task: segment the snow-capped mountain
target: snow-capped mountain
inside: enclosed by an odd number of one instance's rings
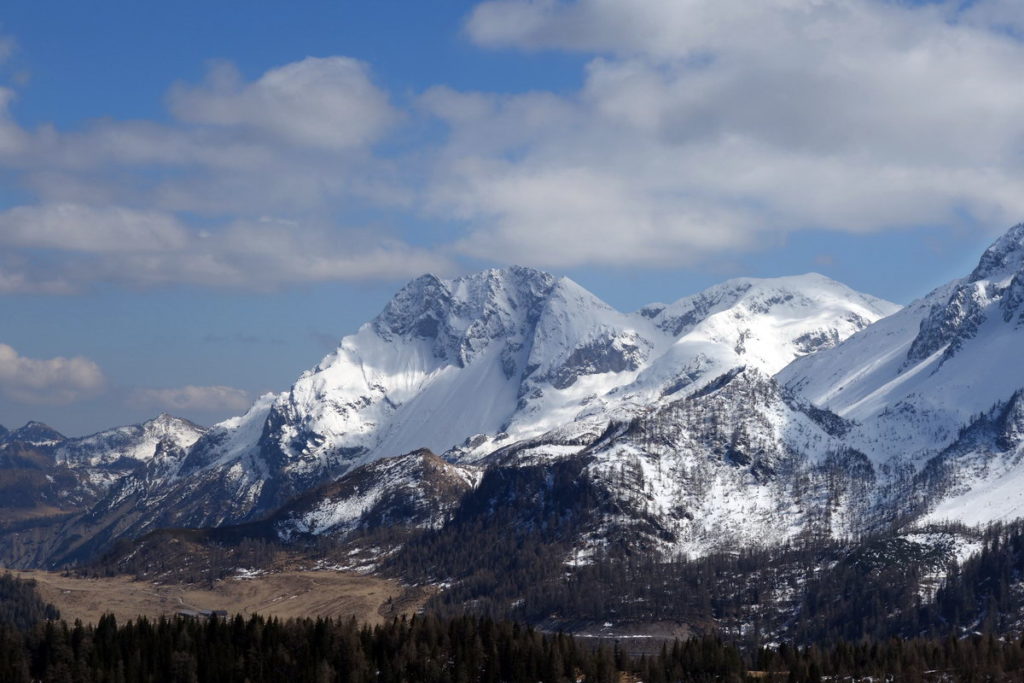
[[[1010,230],[986,251],[974,271],[965,278],[951,282],[831,350],[795,362],[779,374],[779,380],[811,402],[866,425],[863,437],[875,454],[934,454],[956,439],[961,426],[1024,386],[1024,364],[1014,361],[1024,339],[1024,223]],[[902,438],[885,428],[896,423],[905,434]],[[880,431],[875,441],[867,430]]]
[[[361,562],[418,534],[442,545],[479,533],[504,534],[538,528],[578,562],[615,546],[644,552],[701,555],[716,549],[777,544],[804,534],[846,537],[928,520],[986,521],[1024,516],[1024,366],[1015,360],[1024,334],[1024,226],[1015,227],[991,246],[972,273],[901,309],[818,275],[732,280],[667,305],[654,303],[630,314],[617,311],[570,280],[525,268],[490,270],[450,280],[424,275],[403,288],[381,313],[282,393],[262,396],[248,412],[201,433],[173,424],[115,430],[70,445],[38,424],[18,431],[70,468],[109,468],[130,459],[132,471],[111,481],[101,500],[45,538],[36,556],[63,561],[87,557],[118,539],[165,527],[238,527],[289,543],[348,542]],[[162,437],[177,438],[178,447],[150,447]],[[399,529],[385,540],[376,530]]]
[[[31,421],[21,427],[12,431],[5,429],[0,434],[0,446],[8,447],[13,444],[42,448],[52,447],[65,441],[66,437],[44,423]]]
[[[935,479],[942,472],[942,483],[922,505],[927,509],[939,506],[932,515],[984,522],[1024,513],[1024,499],[1013,493],[1021,488],[1008,482],[1024,480],[1024,470],[1018,470],[1021,440],[1012,411],[1024,386],[1024,364],[1019,362],[1020,349],[1024,348],[1024,223],[1009,230],[983,254],[976,268],[965,278],[948,283],[890,317],[875,324],[833,348],[795,362],[778,374],[777,380],[804,399],[854,422],[846,442],[875,461]],[[991,424],[1008,421],[1009,425],[992,432]],[[956,501],[941,501],[945,495],[957,495]]]
[[[33,421],[13,431],[0,430],[0,524],[39,519],[42,523],[84,511],[97,504],[119,482],[154,460],[172,456],[179,461],[205,430],[187,421],[166,414],[141,424],[117,428],[80,438],[68,438],[46,425]],[[39,558],[28,533],[10,547],[18,549],[13,555],[8,551],[3,552],[6,561]],[[8,536],[0,533],[0,549],[7,545]]]
[[[522,267],[484,272],[446,282],[427,275],[402,289],[377,319],[366,325],[268,407],[269,437],[296,470],[324,461],[360,463],[426,446],[440,453],[472,436],[504,434],[506,439],[522,439],[570,422],[580,414],[650,403],[650,398],[681,390],[682,381],[691,392],[730,368],[745,364],[772,374],[800,355],[834,344],[898,308],[892,304],[857,293],[818,274],[771,280],[735,279],[658,311],[648,306],[636,315],[618,312],[570,280]]]
[[[633,366],[616,372],[580,372],[580,363],[566,363],[561,372],[571,368],[580,373],[575,385],[562,386],[557,382],[545,382],[546,375],[528,377],[523,390],[525,397],[504,432],[502,441],[529,439],[553,430],[565,434],[580,430],[592,434],[603,429],[609,419],[624,420],[657,404],[689,396],[731,369],[745,367],[772,375],[794,359],[832,345],[899,308],[893,304],[865,295],[817,274],[763,280],[746,278],[731,280],[669,305],[653,304],[630,317],[635,329],[644,331],[630,349],[645,349],[645,353],[632,352]],[[478,457],[503,444],[477,437],[468,449],[461,449],[460,460]],[[577,345],[571,353],[579,355],[586,345]]]
[[[0,426],[0,453],[8,453],[31,448],[51,459],[53,464],[75,469],[97,467],[124,461],[126,466],[135,466],[148,461],[160,452],[172,449],[183,451],[192,446],[206,430],[187,420],[164,413],[155,418],[139,424],[118,427],[82,437],[67,437],[45,424],[33,420],[12,432]]]
[[[134,515],[133,534],[161,525],[211,526],[260,517],[317,485],[374,460],[426,447],[462,463],[473,463],[504,446],[560,430],[576,433],[577,450],[598,435],[612,419],[626,419],[658,402],[677,400],[699,390],[726,371],[741,366],[771,374],[799,355],[834,344],[897,308],[818,275],[762,280],[736,279],[668,306],[649,306],[636,313],[620,313],[569,279],[514,266],[449,280],[424,275],[405,286],[380,314],[299,379],[288,392],[262,397],[246,415],[219,424],[201,437],[176,469],[148,470],[117,487],[105,503],[109,511],[124,505],[151,511]]]

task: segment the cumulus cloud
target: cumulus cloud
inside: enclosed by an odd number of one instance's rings
[[[0,164],[21,173],[20,182],[38,195],[38,202],[0,211],[0,292],[72,292],[103,281],[142,286],[182,283],[266,289],[297,282],[373,280],[410,277],[428,270],[450,271],[450,259],[434,248],[413,246],[393,230],[364,228],[345,224],[346,209],[351,206],[408,204],[410,193],[395,177],[392,165],[372,154],[372,145],[402,117],[383,90],[373,84],[368,66],[351,58],[309,58],[270,70],[253,81],[245,81],[230,64],[215,65],[201,86],[174,85],[167,98],[174,120],[168,123],[103,119],[67,133],[46,125],[30,131],[18,125],[9,111],[16,92],[0,87]]]
[[[1018,85],[1024,62],[1021,3],[1010,0],[977,0],[971,3],[912,3],[866,0],[495,0],[479,4],[466,19],[465,34],[483,49],[570,50],[588,58],[578,90],[557,92],[461,92],[442,85],[425,89],[404,112],[374,80],[369,64],[345,57],[307,58],[246,79],[230,64],[215,64],[203,82],[171,86],[167,98],[169,122],[96,120],[63,132],[51,126],[23,129],[10,114],[15,91],[0,88],[0,161],[38,201],[0,214],[0,291],[76,291],[98,281],[151,286],[172,283],[264,288],[295,282],[388,279],[456,269],[459,259],[528,263],[553,268],[589,265],[678,265],[777,242],[789,232],[811,229],[862,233],[925,225],[1004,227],[1024,216],[1024,91]],[[395,221],[392,231],[364,223],[382,214]],[[439,119],[448,134],[433,138]]]
[[[46,127],[31,132],[16,127],[8,114],[8,164],[24,169],[24,183],[49,202],[130,204],[166,211],[228,217],[335,213],[353,200],[389,204],[405,202],[407,192],[396,179],[393,164],[373,154],[372,145],[402,117],[385,92],[372,84],[366,64],[342,57],[322,59],[309,58],[268,71],[257,80],[245,83],[227,63],[213,68],[205,83],[195,88],[180,84],[172,88],[167,100],[177,120],[168,124],[145,121],[99,120],[68,134]],[[4,153],[3,130],[0,126],[0,159]]]
[[[8,399],[21,403],[58,405],[71,403],[97,394],[104,388],[105,380],[100,367],[92,360],[79,356],[68,358],[35,359],[22,356],[11,346],[0,342],[0,392]]]
[[[94,207],[72,204],[22,206],[0,213],[0,246],[24,247],[51,252],[46,259],[0,257],[0,292],[70,293],[101,281],[136,286],[154,286],[182,283],[268,290],[292,282],[357,281],[406,277],[428,271],[445,272],[451,268],[447,258],[429,249],[412,247],[403,241],[365,231],[333,229],[325,224],[317,225],[277,219],[236,220],[226,225],[200,229],[184,227],[172,214],[115,207]]]
[[[247,392],[240,389],[224,386],[200,386],[189,385],[179,388],[154,388],[138,390],[133,397],[136,401],[156,408],[176,412],[240,412],[248,408],[251,402]]]
[[[1024,180],[1024,93],[1017,84],[1024,64],[1024,45],[1009,30],[1020,16],[1017,3],[987,0],[960,11],[947,4],[915,5],[868,0],[665,0],[500,0],[479,4],[466,23],[467,35],[484,47],[569,50],[592,54],[581,90],[564,96],[530,94],[505,97],[436,89],[422,97],[422,106],[448,123],[452,135],[436,171],[431,206],[465,220],[471,231],[459,248],[475,256],[517,260],[539,259],[547,265],[688,262],[720,250],[753,247],[788,231],[811,228],[864,232],[918,225],[972,221],[1004,226],[1024,215],[1024,196],[1017,189]]]
[[[188,234],[184,227],[172,216],[160,212],[135,210],[117,206],[95,207],[79,204],[60,203],[56,204],[16,207],[0,213],[0,246],[27,247],[89,252],[130,252],[180,249],[186,245]]]
[[[204,85],[197,88],[178,86],[170,93],[172,111],[184,121],[223,126],[242,126],[281,138],[289,142],[317,148],[325,147],[345,149],[373,143],[397,118],[397,112],[390,105],[387,94],[372,83],[367,64],[345,57],[310,58],[270,70],[253,83],[243,83],[236,69],[228,63],[215,66]]]

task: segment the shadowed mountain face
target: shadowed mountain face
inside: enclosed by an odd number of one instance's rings
[[[424,448],[402,456],[381,459],[353,470],[338,480],[304,494],[284,507],[269,518],[275,534],[286,540],[302,535],[325,536],[343,540],[356,531],[435,529],[443,526],[464,495],[478,484],[483,472],[480,468],[450,464]]]
[[[42,423],[30,422],[13,432],[4,429],[0,434],[0,519],[5,522],[59,513],[66,510],[79,508],[95,501],[98,495],[86,477],[56,466],[55,447],[66,438]]]
[[[0,509],[5,521],[57,512],[77,511],[95,503],[114,483],[151,460],[177,453],[178,457],[199,438],[203,429],[185,420],[164,414],[143,424],[117,428],[81,438],[68,438],[42,423],[30,422],[15,431],[0,431],[0,475],[4,495],[0,495]]]
[[[142,424],[117,428],[82,438],[67,438],[43,423],[31,422],[16,430],[0,432],[0,541],[0,547],[7,564],[37,564],[50,555],[60,527],[97,504],[121,481],[149,463],[168,458],[180,458],[202,433],[203,429],[183,419],[162,415]]]

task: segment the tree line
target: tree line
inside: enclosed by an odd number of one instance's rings
[[[261,617],[139,619],[120,624],[109,614],[93,624],[59,622],[57,610],[40,599],[33,583],[6,574],[0,578],[0,681],[29,682],[123,683],[149,681],[195,682],[332,681],[361,683],[438,682],[622,683],[629,680],[650,683],[765,680],[803,682],[828,680],[959,681],[1011,681],[1024,679],[1024,640],[991,632],[905,638],[839,638],[827,644],[743,646],[738,639],[716,634],[668,642],[644,655],[634,655],[619,641],[585,642],[562,633],[546,633],[521,623],[465,614],[449,617],[430,614],[396,618],[375,626],[357,623],[354,619],[281,619]],[[964,575],[1000,576],[1008,547],[1020,548],[1019,527],[992,529],[985,541],[985,550],[947,585],[936,609],[959,596],[953,588]],[[984,610],[993,603],[1016,609],[1018,604],[991,595],[970,602]],[[983,627],[1000,623],[983,612],[969,613]]]
[[[632,656],[616,642],[592,647],[564,634],[546,634],[516,623],[469,616],[444,619],[434,615],[422,615],[370,626],[343,619],[269,619],[257,616],[224,619],[164,618],[154,621],[142,618],[119,625],[112,616],[105,616],[95,625],[48,621],[23,632],[9,625],[0,626],[0,680],[16,683],[35,681],[62,683],[200,682],[257,683],[265,681],[371,683],[505,683],[618,683],[629,681],[660,683],[719,681],[791,681],[797,683],[827,680],[954,681],[1016,681],[1024,677],[1024,642],[1018,639],[1000,639],[993,636],[840,641],[828,646],[780,646],[746,651],[721,638],[710,636],[666,643],[656,655]]]
[[[563,634],[545,634],[518,624],[468,616],[447,619],[428,615],[397,619],[374,627],[340,619],[269,619],[258,616],[206,620],[178,617],[153,621],[143,618],[120,625],[109,615],[94,625],[48,621],[25,632],[6,626],[0,627],[0,680],[12,682],[115,683],[143,681],[249,683],[289,681],[339,681],[347,683],[469,683],[473,682],[546,683],[618,683],[626,672],[654,681],[740,680],[746,675],[741,655],[737,648],[712,638],[665,649],[660,656],[638,661],[615,646],[588,647]]]

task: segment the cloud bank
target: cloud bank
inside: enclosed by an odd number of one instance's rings
[[[105,378],[99,366],[92,360],[79,356],[68,358],[35,359],[22,356],[11,346],[0,342],[0,392],[4,397],[19,403],[59,405],[67,404],[93,396],[101,392],[105,385]]]
[[[0,87],[0,166],[15,170],[39,201],[0,210],[0,293],[79,291],[97,282],[149,287],[177,283],[262,289],[303,282],[394,279],[453,268],[444,250],[413,245],[385,225],[340,223],[332,217],[354,207],[402,205],[409,191],[394,180],[390,162],[373,154],[373,147],[404,115],[389,103],[389,94],[372,83],[369,65],[347,57],[309,58],[274,69],[247,83],[230,64],[215,64],[201,85],[175,84],[167,95],[173,123],[106,120],[93,122],[80,131],[64,133],[46,125],[33,131],[20,126],[10,112],[18,93]]]
[[[138,402],[159,409],[177,413],[188,412],[199,412],[238,413],[247,409],[251,402],[248,393],[240,389],[224,386],[200,386],[189,385],[179,388],[142,389],[135,392],[134,399]]]
[[[497,254],[554,265],[687,262],[718,251],[753,247],[791,231],[810,228],[854,232],[976,221],[1003,227],[1024,215],[1024,197],[1017,189],[1023,179],[1024,91],[1016,85],[1024,60],[1024,45],[1005,28],[1007,3],[980,2],[959,13],[946,4],[917,5],[861,0],[693,0],[654,2],[635,0],[500,0],[479,5],[468,19],[466,33],[482,47],[592,52],[582,89],[569,96],[496,96],[439,89],[424,96],[425,106],[448,123],[453,134],[435,197],[440,211],[454,211],[473,226],[460,248],[475,255]]]
[[[1024,13],[1011,0],[915,4],[876,0],[495,0],[477,5],[465,20],[464,35],[482,50],[563,51],[585,56],[580,86],[571,92],[458,91],[441,83],[399,98],[375,80],[372,65],[342,56],[305,59],[276,67],[248,81],[230,63],[213,64],[203,82],[170,84],[167,99],[170,122],[97,120],[68,133],[49,126],[27,129],[14,118],[18,91],[0,87],[0,165],[18,177],[33,199],[0,211],[0,292],[74,293],[99,282],[151,287],[179,283],[260,289],[331,280],[367,281],[457,270],[468,260],[562,268],[599,265],[674,266],[771,244],[801,229],[864,233],[931,225],[1002,228],[1024,216],[1024,88]]]

